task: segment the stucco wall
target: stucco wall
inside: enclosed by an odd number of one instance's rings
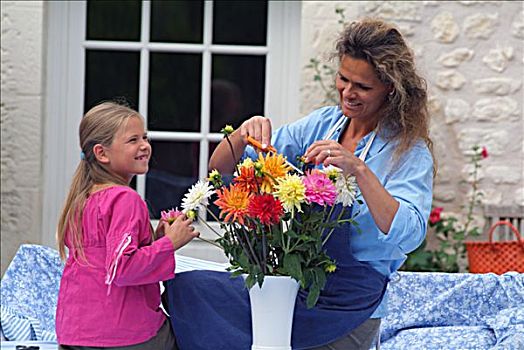
[[[439,167],[434,193],[435,203],[445,207],[446,211],[459,213],[471,186],[461,181],[468,180],[468,153],[472,145],[477,144],[487,147],[490,156],[482,162],[480,188],[485,194],[482,204],[507,205],[522,209],[524,204],[524,156],[523,89],[524,63],[523,56],[524,22],[523,2],[481,1],[458,1],[454,2],[434,1],[387,2],[305,1],[302,8],[302,65],[306,67],[311,57],[322,58],[333,49],[336,36],[342,27],[335,9],[344,9],[345,21],[366,16],[380,17],[397,24],[414,50],[420,72],[427,80],[430,94],[432,120],[431,131]],[[301,113],[305,114],[321,104],[324,93],[313,79],[313,71],[305,69],[302,73]],[[480,206],[476,212],[479,217],[483,213]]]
[[[40,243],[41,237],[40,229],[41,219],[41,179],[42,111],[43,100],[42,83],[42,62],[43,18],[44,4],[40,2],[18,1],[1,1],[1,156],[1,268],[2,274],[21,243]]]

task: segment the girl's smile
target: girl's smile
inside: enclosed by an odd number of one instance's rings
[[[148,164],[152,151],[145,129],[143,120],[138,117],[130,117],[128,121],[124,123],[116,134],[114,139],[110,147],[105,148],[105,154],[107,158],[107,166],[112,172],[129,182],[134,175],[147,173],[148,169]]]

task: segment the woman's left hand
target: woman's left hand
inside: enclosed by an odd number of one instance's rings
[[[333,140],[321,140],[313,143],[306,151],[304,155],[306,158],[306,162],[312,162],[317,165],[322,163],[326,168],[329,164],[335,166],[341,169],[345,175],[356,175],[362,167],[365,167],[365,163],[363,162],[351,152],[346,149],[339,143]]]

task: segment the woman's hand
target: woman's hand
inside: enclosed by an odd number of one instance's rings
[[[158,224],[163,225],[163,229],[166,237],[170,239],[176,251],[177,250],[185,245],[193,239],[199,236],[200,234],[192,225],[193,221],[189,219],[184,215],[181,215],[176,218],[174,222],[170,225],[166,222],[162,221]]]
[[[223,139],[216,148],[211,157],[209,164],[209,169],[215,169],[224,174],[232,174],[238,161],[239,161],[248,143],[247,136],[251,136],[257,141],[266,146],[270,144],[272,129],[270,119],[260,116],[254,116],[243,122],[241,126],[231,134],[228,138],[231,144],[229,145],[226,139]],[[231,147],[232,147],[235,157],[232,156]]]
[[[351,152],[346,149],[339,143],[333,140],[321,140],[313,143],[306,151],[304,155],[306,158],[306,162],[312,162],[317,165],[322,163],[325,167],[332,165],[341,169],[345,175],[355,175],[358,179],[358,174],[366,167],[365,163],[357,157]]]
[[[240,135],[244,141],[244,145],[247,145],[247,136],[251,136],[257,141],[261,143],[263,148],[267,147],[271,141],[272,127],[270,119],[262,116],[253,116],[242,124],[239,129]]]
[[[314,162],[316,165],[321,163],[325,166],[332,165],[341,169],[345,175],[355,175],[360,190],[377,226],[386,235],[389,231],[395,215],[399,207],[399,202],[390,195],[370,169],[366,166],[364,162],[337,142],[332,140],[322,140],[314,143],[308,148],[305,154],[306,162]]]

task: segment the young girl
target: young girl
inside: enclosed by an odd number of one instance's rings
[[[114,103],[103,103],[89,110],[81,121],[80,130],[81,161],[77,168],[58,226],[58,243],[61,256],[65,259],[65,245],[70,250],[61,281],[56,316],[56,330],[60,349],[88,349],[92,347],[136,349],[176,349],[175,341],[169,323],[161,309],[159,282],[173,278],[175,267],[174,251],[199,235],[191,225],[191,221],[182,215],[171,225],[161,221],[155,235],[162,238],[154,239],[145,202],[128,186],[133,176],[147,172],[151,151],[142,117],[136,111]]]

